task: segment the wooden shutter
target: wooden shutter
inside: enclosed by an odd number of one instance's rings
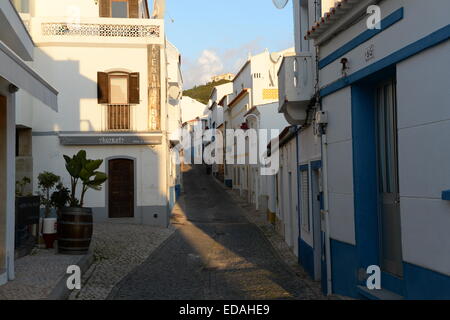
[[[129,87],[129,104],[139,104],[140,102],[140,96],[139,77],[139,73],[130,73],[129,76],[129,83],[128,81]]]
[[[111,0],[99,0],[99,16],[102,17],[111,17]]]
[[[102,72],[98,72],[97,77],[97,88],[98,100],[98,104],[108,104],[109,102],[109,78],[107,73]]]
[[[139,1],[137,0],[128,0],[129,8],[129,18],[139,18]]]

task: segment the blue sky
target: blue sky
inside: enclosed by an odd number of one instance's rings
[[[249,52],[254,54],[262,52],[266,47],[271,51],[277,51],[292,47],[294,42],[293,31],[292,1],[282,10],[276,9],[271,0],[167,0],[166,15],[166,31],[168,39],[180,50],[183,58],[183,73],[185,81],[185,88],[189,88],[196,84],[202,84],[214,74],[229,72],[236,72],[248,56]]]

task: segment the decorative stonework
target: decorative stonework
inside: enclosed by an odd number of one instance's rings
[[[149,122],[149,130],[152,131],[161,129],[161,82],[161,49],[160,45],[148,45],[148,93],[149,101],[148,99]]]
[[[45,36],[88,36],[111,37],[120,37],[143,38],[160,38],[160,26],[132,25],[110,24],[79,24],[57,23],[42,23],[42,34]]]

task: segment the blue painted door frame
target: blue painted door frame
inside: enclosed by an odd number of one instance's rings
[[[352,102],[353,175],[354,189],[355,224],[356,249],[359,269],[364,272],[371,265],[380,265],[379,197],[377,163],[376,120],[375,106],[376,101],[375,90],[377,84],[386,79],[395,77],[396,73],[395,66],[383,70],[357,83],[353,84],[351,88]],[[404,296],[403,280],[383,272],[382,277],[382,287]],[[366,285],[362,279],[356,279],[360,285]]]
[[[307,257],[308,255],[314,257],[314,250],[320,250],[321,261],[320,262],[320,275],[322,292],[327,295],[327,264],[325,250],[325,232],[320,231],[320,248],[312,248],[303,241],[301,237],[302,233],[301,222],[301,200],[300,202],[301,196],[300,173],[303,171],[307,171],[310,177],[310,165],[312,170],[318,170],[322,168],[322,160],[313,161],[308,165],[299,165],[299,155],[300,151],[299,140],[300,130],[298,130],[296,137],[297,163],[297,189],[298,193],[297,198],[298,199],[297,206],[299,238],[298,250],[299,264],[303,266],[314,280],[314,273],[315,267],[313,258]],[[320,192],[320,210],[323,210],[323,192]],[[314,229],[314,218],[312,228]]]

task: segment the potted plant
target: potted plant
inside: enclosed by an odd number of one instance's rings
[[[41,203],[45,208],[45,213],[41,229],[44,241],[47,249],[53,248],[53,244],[57,237],[57,227],[56,229],[57,218],[53,215],[52,217],[52,210],[54,207],[52,203],[51,197],[51,193],[60,182],[60,177],[50,172],[46,171],[38,175],[38,185],[41,192]]]
[[[92,220],[92,208],[84,208],[84,201],[86,193],[89,189],[97,190],[101,190],[103,184],[107,179],[107,175],[102,172],[98,171],[104,160],[95,160],[87,159],[86,155],[86,151],[82,150],[72,157],[64,155],[67,170],[71,179],[71,188],[69,198],[69,207],[62,207],[60,210],[61,214],[59,243],[58,248],[60,253],[71,254],[85,254],[89,249],[93,231]],[[81,184],[80,198],[77,197],[77,188]]]
[[[31,179],[27,177],[23,177],[20,181],[16,181],[15,208],[15,245],[17,250],[18,256],[22,256],[28,254],[34,246],[36,242],[36,240],[30,237],[32,233],[31,226],[39,224],[40,210],[40,196],[34,196],[31,192],[27,191],[28,187],[31,183]]]
[[[69,189],[64,186],[62,182],[60,182],[56,185],[55,189],[56,189],[52,194],[50,198],[51,204],[56,210],[57,215],[58,219],[61,217],[61,210],[65,207],[66,207],[69,202],[70,198],[70,193]]]

